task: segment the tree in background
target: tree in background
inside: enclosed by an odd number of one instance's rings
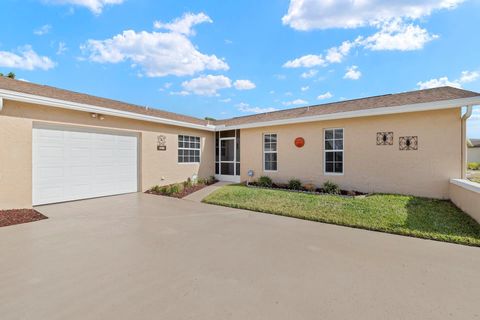
[[[4,77],[4,76],[9,78],[11,79],[15,79],[16,77],[15,73],[11,72],[10,72],[6,75],[4,75],[4,74],[0,72],[0,76],[3,77]]]

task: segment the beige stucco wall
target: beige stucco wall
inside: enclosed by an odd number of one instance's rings
[[[159,124],[116,117],[106,116],[104,121],[93,119],[89,113],[15,102],[6,100],[3,109],[0,113],[0,209],[21,208],[29,208],[32,204],[32,130],[34,122],[58,123],[79,126],[86,126],[107,129],[127,131],[138,133],[140,137],[140,164],[141,172],[139,185],[143,191],[157,184],[163,185],[183,181],[195,174],[201,177],[207,177],[214,174],[214,133],[205,131]],[[202,137],[201,164],[181,164],[177,163],[178,134],[194,135]],[[161,134],[167,136],[167,151],[157,151],[157,137]]]
[[[452,202],[462,210],[472,216],[476,221],[480,223],[480,191],[475,192],[464,187],[462,187],[453,183],[450,183],[450,198]],[[480,190],[480,184],[477,188]],[[465,182],[471,184],[471,182]]]
[[[340,185],[342,189],[369,192],[397,193],[440,198],[448,198],[449,179],[461,177],[461,131],[460,108],[444,110],[347,119],[248,129],[241,129],[241,181],[248,180],[247,173],[249,169],[254,169],[256,178],[262,175],[268,175],[276,182],[286,182],[292,178],[297,178],[306,183],[314,183],[319,186],[328,180],[332,181]],[[323,167],[323,132],[324,128],[344,128],[344,174],[340,176],[325,175]],[[263,172],[262,133],[278,133],[278,172]],[[419,151],[399,151],[399,136],[419,136]],[[390,146],[376,146],[376,132],[394,131],[394,144]],[[306,145],[301,149],[294,146],[295,137],[303,137]]]
[[[468,162],[480,162],[480,147],[476,147],[478,148],[468,148],[467,155]]]

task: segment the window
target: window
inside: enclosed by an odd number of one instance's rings
[[[264,171],[277,171],[277,134],[264,134]]]
[[[200,137],[182,135],[178,135],[178,163],[200,163]]]
[[[344,151],[343,140],[343,129],[325,129],[324,134],[324,159],[325,163],[324,167],[325,173],[330,174],[343,174]]]

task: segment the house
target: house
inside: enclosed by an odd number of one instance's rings
[[[2,77],[0,83],[0,209],[31,207],[37,205],[148,190],[153,185],[179,182],[193,176],[205,177],[214,175],[221,180],[241,182],[268,175],[275,181],[284,182],[296,177],[304,183],[320,185],[329,180],[348,190],[408,194],[437,198],[449,198],[449,180],[464,177],[466,158],[465,117],[461,113],[462,107],[480,104],[480,94],[451,87],[447,87],[365,98],[286,110],[216,121],[208,121],[192,117]]]
[[[468,149],[468,153],[467,158],[469,163],[474,162],[480,163],[480,139],[471,139],[469,140]]]

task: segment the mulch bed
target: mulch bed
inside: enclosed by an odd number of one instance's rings
[[[8,226],[13,225],[32,222],[49,218],[32,209],[15,209],[13,210],[0,210],[0,227]]]
[[[317,188],[313,191],[307,190],[303,188],[299,190],[290,189],[286,184],[274,184],[270,187],[265,187],[257,185],[254,181],[250,183],[245,185],[248,187],[253,188],[266,189],[281,190],[293,192],[312,194],[321,195],[333,195],[326,192],[321,188]],[[369,194],[364,193],[356,191],[340,190],[340,193],[335,195],[347,197],[362,198],[369,195]]]
[[[182,198],[190,194],[200,190],[208,186],[203,184],[201,185],[194,185],[194,186],[183,189],[182,191],[178,193],[170,194],[170,195],[152,191],[150,190],[149,190],[144,193],[156,195],[167,196],[178,198]]]

